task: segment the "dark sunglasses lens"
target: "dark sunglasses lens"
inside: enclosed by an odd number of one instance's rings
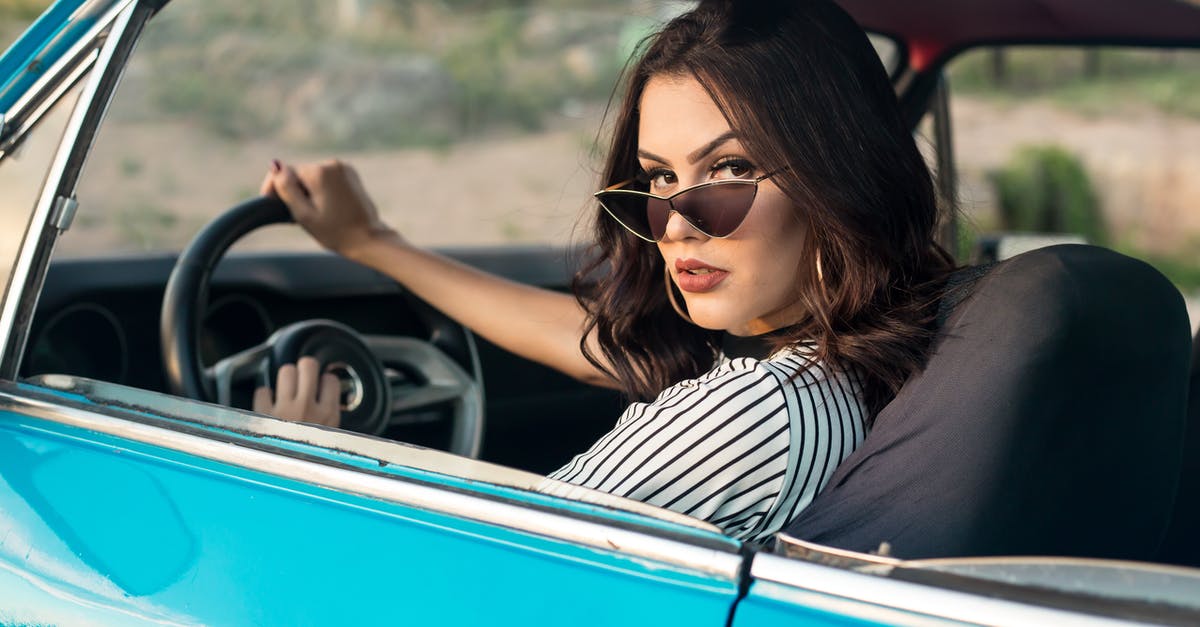
[[[628,229],[645,238],[658,239],[652,235],[648,213],[647,197],[643,195],[614,191],[602,193],[598,197],[602,205],[609,214]]]
[[[744,183],[738,182],[724,183],[706,186],[687,191],[673,199],[675,209],[686,218],[699,230],[711,236],[724,237],[733,233],[745,218],[754,202],[756,186],[752,180]]]
[[[654,241],[660,241],[665,234],[666,227],[669,220],[671,207],[668,201],[657,198],[648,198],[646,210],[647,220],[650,228],[650,232]]]

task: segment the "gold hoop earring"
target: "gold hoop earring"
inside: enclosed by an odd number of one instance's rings
[[[664,270],[665,288],[668,301],[676,313],[683,319],[689,323],[695,324],[688,314],[682,309],[677,300],[674,293],[674,287],[669,268],[664,264]]]

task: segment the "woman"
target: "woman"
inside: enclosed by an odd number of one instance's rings
[[[575,278],[576,297],[511,283],[412,246],[381,221],[352,169],[337,162],[289,167],[274,162],[262,189],[285,200],[298,222],[328,249],[389,274],[423,299],[499,346],[590,383],[620,388],[635,400],[608,435],[549,477],[546,490],[569,493],[570,484],[605,490],[706,519],[738,538],[757,541],[777,532],[813,499],[840,461],[858,445],[875,414],[922,364],[930,343],[932,310],[951,259],[932,241],[938,214],[929,173],[899,113],[889,81],[864,33],[830,1],[742,2],[705,1],[655,34],[628,75],[597,206],[594,257]],[[291,418],[337,425],[336,381],[309,358],[280,370],[274,397],[264,388],[256,393],[255,409]]]

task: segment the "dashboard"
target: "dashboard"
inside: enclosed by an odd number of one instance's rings
[[[510,353],[472,335],[380,273],[329,254],[232,254],[215,270],[199,340],[204,365],[265,341],[276,329],[296,321],[318,318],[336,320],[363,334],[414,337],[430,341],[472,373],[475,348],[485,397],[485,427],[483,459],[543,474],[568,461],[611,427],[623,404],[617,393],[586,385]],[[155,255],[55,260],[49,268],[22,362],[21,375],[68,374],[166,393],[159,324],[163,293],[175,261],[174,255]],[[484,268],[511,279],[552,289],[566,289],[570,278],[570,251],[546,248],[501,248],[442,251],[461,261]],[[406,421],[384,433],[385,437],[436,448],[446,448],[450,430],[448,407],[445,415]]]

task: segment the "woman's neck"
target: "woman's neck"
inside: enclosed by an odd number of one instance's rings
[[[723,335],[721,347],[724,355],[729,358],[749,357],[756,359],[765,359],[771,355],[778,345],[778,340],[789,332],[792,327],[784,327],[770,330],[764,333],[753,335],[736,335],[728,332]]]

